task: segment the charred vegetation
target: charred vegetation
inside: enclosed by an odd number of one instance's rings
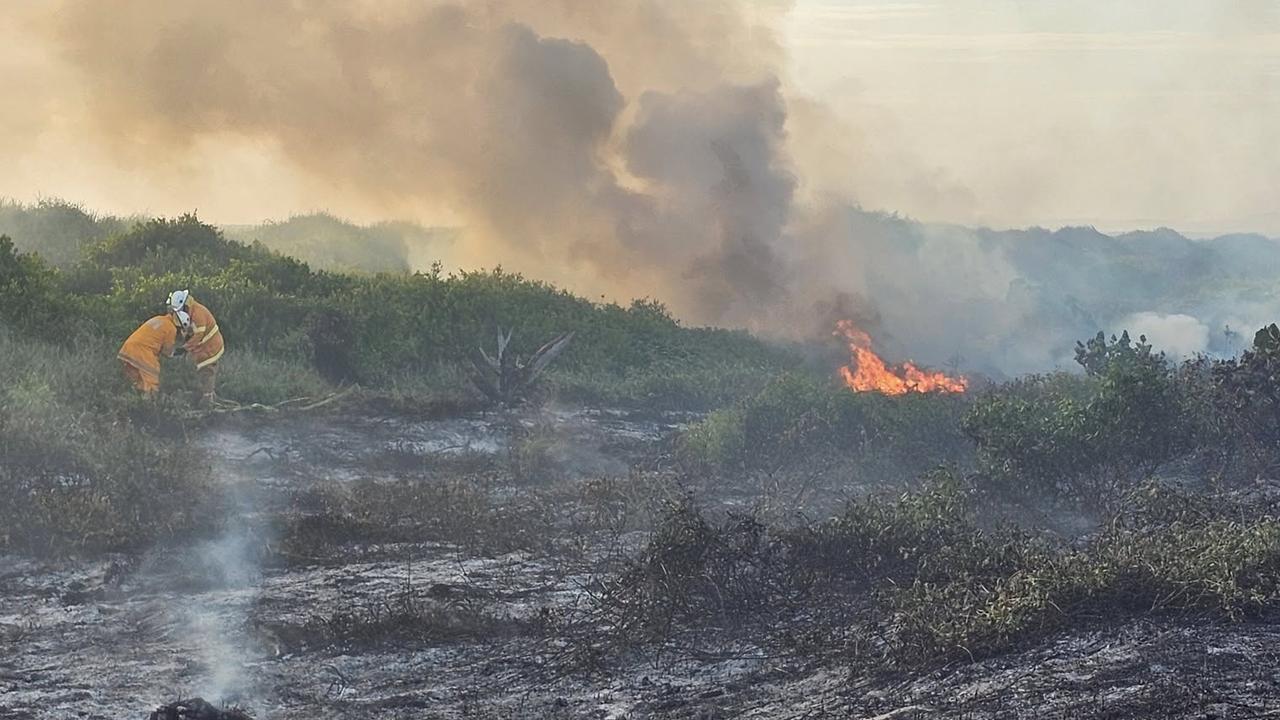
[[[126,647],[189,660],[176,670],[140,665],[211,699],[266,710],[272,703],[358,717],[408,708],[516,716],[589,715],[615,692],[637,716],[665,716],[712,706],[725,715],[802,696],[830,714],[963,711],[980,718],[1035,707],[1033,687],[1064,687],[1074,717],[1241,706],[1263,708],[1255,670],[1227,657],[1191,684],[1097,654],[1107,640],[1185,667],[1195,637],[1256,648],[1276,639],[1265,628],[1280,604],[1280,537],[1273,475],[1280,459],[1275,381],[1280,331],[1265,327],[1239,358],[1171,361],[1141,338],[1097,336],[1078,345],[1080,370],[922,392],[902,365],[900,393],[856,392],[843,376],[741,333],[681,328],[659,304],[597,305],[507,273],[348,277],[227,240],[193,217],[145,223],[86,247],[113,275],[110,284],[77,286],[89,320],[50,331],[42,318],[68,284],[95,273],[87,264],[53,267],[0,243],[0,361],[7,379],[0,391],[0,549],[18,570],[0,570],[0,638],[28,649],[0,662],[0,680],[20,689],[22,707],[72,706],[47,668],[84,662],[121,709],[131,686],[109,651],[85,651],[55,638],[86,636],[96,648]],[[273,412],[189,413],[192,372],[169,366],[158,398],[132,398],[110,362],[110,335],[175,281],[202,289],[243,345],[227,356],[226,395]],[[232,707],[186,700],[160,707],[158,717],[238,717]],[[302,412],[293,399],[327,397],[354,380],[361,385],[333,402]],[[215,276],[199,274],[191,256],[228,267]],[[981,689],[994,676],[1018,688],[1002,695]],[[488,351],[493,326],[515,328]],[[364,336],[375,315],[391,332]]]

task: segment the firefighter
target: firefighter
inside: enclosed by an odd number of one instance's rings
[[[184,343],[183,349],[194,361],[197,371],[197,375],[204,401],[211,403],[215,400],[215,388],[218,363],[224,352],[224,342],[216,320],[208,308],[195,300],[187,290],[178,290],[169,294],[168,303],[171,314],[184,313],[189,314],[192,325],[190,338]]]
[[[178,343],[190,337],[192,330],[191,318],[186,311],[154,316],[145,322],[127,338],[118,353],[118,358],[122,363],[125,374],[139,391],[149,395],[158,390],[160,382],[160,355],[172,356]]]

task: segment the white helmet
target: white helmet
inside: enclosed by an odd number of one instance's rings
[[[191,318],[188,312],[177,310],[175,313],[179,326],[184,332],[189,331],[191,327]]]
[[[179,290],[171,293],[168,299],[168,304],[173,311],[179,311],[183,310],[187,302],[189,295],[189,290]]]

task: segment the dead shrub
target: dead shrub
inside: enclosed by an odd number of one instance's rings
[[[311,496],[301,503],[310,509],[289,517],[282,529],[281,550],[288,554],[309,555],[324,549],[351,543],[444,542],[453,544],[473,555],[490,555],[544,547],[554,539],[555,514],[542,493],[501,488],[490,475],[443,478],[420,478],[389,481],[368,480],[351,483],[331,483],[311,492]]]
[[[615,637],[624,642],[649,642],[665,640],[679,622],[728,626],[791,606],[802,597],[812,582],[803,565],[790,554],[788,544],[751,516],[729,516],[722,524],[711,523],[687,497],[672,506],[656,527],[646,548],[624,570],[606,584],[598,598],[598,618],[607,623]]]
[[[285,652],[325,649],[348,651],[389,647],[421,647],[520,634],[525,631],[526,622],[500,616],[482,599],[446,602],[423,596],[412,590],[405,590],[379,601],[361,603],[312,617],[301,623],[268,625],[261,628],[276,638]]]

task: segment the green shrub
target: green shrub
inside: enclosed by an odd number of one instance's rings
[[[971,548],[979,536],[967,487],[949,471],[939,471],[930,475],[923,489],[890,499],[871,497],[851,501],[841,515],[797,532],[794,538],[801,548],[800,555],[832,575],[858,577],[864,580],[891,578],[908,581],[934,564],[938,564],[957,547]]]
[[[68,303],[58,292],[55,272],[35,255],[18,253],[9,237],[0,235],[0,327],[5,326],[26,332],[54,335],[67,331],[62,319],[71,315],[73,304]]]
[[[1196,514],[1162,524],[1115,522],[1081,550],[1052,550],[1027,538],[989,539],[973,546],[970,554],[984,558],[1002,556],[1014,562],[983,567],[951,561],[934,564],[944,572],[922,576],[889,594],[895,637],[902,659],[913,662],[976,658],[991,655],[1089,618],[1111,618],[1158,613],[1212,613],[1232,620],[1276,606],[1280,598],[1280,524],[1268,517],[1232,520]],[[1133,503],[1141,505],[1149,499],[1134,495]],[[1147,490],[1154,498],[1167,492]]]
[[[1111,618],[1150,613],[1209,612],[1233,619],[1271,607],[1280,599],[1280,525],[1267,514],[1215,500],[1182,494],[1151,482],[1128,495],[1123,511],[1104,524],[1104,531],[1079,548],[1057,546],[1023,533],[985,533],[972,522],[970,494],[945,474],[919,494],[907,494],[894,503],[858,502],[845,517],[819,526],[811,535],[816,545],[802,554],[824,562],[826,571],[855,569],[866,581],[880,582],[886,604],[884,622],[892,638],[891,652],[896,660],[911,663],[971,659],[998,653],[1089,618]]]
[[[320,269],[333,271],[406,272],[410,269],[408,259],[409,241],[424,244],[431,240],[441,242],[445,240],[444,232],[435,232],[407,223],[380,223],[369,226],[358,226],[324,213],[293,216],[283,222],[269,222],[259,226],[228,229],[227,233],[234,239],[250,244],[258,242],[276,252],[293,257]]]
[[[187,287],[216,314],[231,352],[241,347],[285,361],[309,365],[329,382],[357,382],[369,388],[387,387],[412,374],[432,373],[437,366],[465,366],[474,347],[491,347],[498,328],[514,328],[513,350],[526,356],[554,335],[573,329],[576,338],[556,364],[551,388],[563,398],[662,407],[705,409],[742,396],[772,374],[797,363],[795,357],[738,331],[682,328],[659,302],[638,301],[627,307],[592,303],[555,288],[499,269],[444,276],[438,267],[427,273],[359,276],[313,271],[305,264],[264,249],[226,240],[218,230],[189,215],[173,220],[152,220],[89,247],[84,261],[57,279],[82,310],[71,318],[82,330],[122,338],[160,308],[169,291]]]
[[[1237,359],[1213,360],[1201,356],[1173,368],[1162,355],[1152,353],[1144,338],[1135,346],[1126,335],[1108,342],[1100,335],[1077,349],[1078,359],[1086,369],[1086,376],[1059,374],[1026,378],[995,388],[978,399],[964,421],[964,431],[976,443],[987,487],[995,491],[1014,491],[1026,497],[1062,496],[1101,508],[1117,502],[1140,481],[1178,463],[1192,463],[1201,477],[1247,484],[1280,468],[1280,335],[1274,325],[1258,332],[1253,347]]]
[[[566,401],[609,406],[639,406],[670,410],[703,411],[726,406],[755,394],[777,376],[788,361],[758,360],[754,363],[733,358],[707,357],[691,357],[682,363],[663,362],[647,366],[626,368],[620,371],[552,368],[547,375],[547,384],[554,397]]]
[[[874,664],[932,665],[992,656],[1085,622],[1109,622],[1140,615],[1194,613],[1233,621],[1280,607],[1280,523],[1265,509],[1180,493],[1151,483],[1131,493],[1123,511],[1103,524],[1104,530],[1081,545],[1067,545],[1019,532],[983,530],[974,520],[975,493],[968,483],[944,471],[933,475],[922,490],[893,498],[858,499],[836,518],[797,529],[778,529],[744,516],[714,522],[687,501],[673,506],[652,533],[647,545],[604,587],[591,620],[615,631],[624,644],[670,642],[683,628],[713,624],[748,632],[761,643],[789,624],[800,624],[810,636],[851,638],[859,657]],[[857,608],[851,613],[832,612],[832,608]]]
[[[1152,347],[1144,336],[1140,336],[1137,344],[1133,343],[1127,331],[1122,332],[1120,337],[1112,336],[1109,342],[1100,330],[1095,337],[1083,342],[1077,341],[1075,351],[1075,360],[1089,376],[1100,376],[1117,366],[1130,366],[1147,364],[1154,360],[1163,360],[1163,354],[1152,354]]]
[[[741,464],[750,454],[745,428],[745,413],[739,406],[712,412],[706,418],[689,428],[680,438],[681,454],[687,463],[699,463],[714,469],[726,468]]]
[[[1200,443],[1217,462],[1223,473],[1251,481],[1257,477],[1271,475],[1280,464],[1280,328],[1273,324],[1256,332],[1253,346],[1237,358],[1208,364],[1204,362],[1188,363],[1183,372],[1184,382],[1191,392],[1197,414]]]
[[[970,445],[959,431],[959,422],[968,401],[960,395],[912,394],[891,397],[875,393],[856,393],[837,383],[797,373],[787,373],[766,384],[758,393],[727,408],[716,411],[690,428],[680,439],[680,454],[687,466],[720,472],[779,469],[829,455],[857,456],[886,455],[901,466],[908,477],[936,465],[965,460]]]
[[[389,374],[375,387],[362,389],[362,398],[366,404],[389,414],[402,415],[418,415],[432,417],[481,409],[484,405],[485,399],[470,383],[468,369],[452,363],[438,363],[418,372],[405,371]]]
[[[37,254],[53,267],[68,268],[80,260],[83,248],[125,230],[130,221],[114,217],[101,217],[87,211],[79,205],[58,199],[42,199],[31,205],[0,199],[0,234],[10,235],[19,251]]]
[[[219,363],[217,393],[222,397],[243,403],[259,402],[265,404],[276,404],[286,400],[304,397],[320,398],[332,392],[332,387],[310,365],[273,357],[246,348],[226,353]]]
[[[964,432],[976,443],[985,479],[997,490],[1011,490],[1025,496],[1063,496],[1100,507],[1114,501],[1160,467],[1185,453],[1196,433],[1185,385],[1163,356],[1150,353],[1147,345],[1132,346],[1127,335],[1109,345],[1099,337],[1078,349],[1078,358],[1088,371],[1087,377],[1059,374],[1026,378],[997,388],[978,399],[964,420]]]
[[[215,227],[200,222],[194,214],[187,214],[175,219],[153,219],[136,225],[128,231],[114,235],[86,250],[86,263],[119,268],[129,267],[141,269],[150,275],[161,275],[176,271],[199,272],[207,265],[222,265],[234,258],[245,257],[249,251],[246,246],[226,241]]]

